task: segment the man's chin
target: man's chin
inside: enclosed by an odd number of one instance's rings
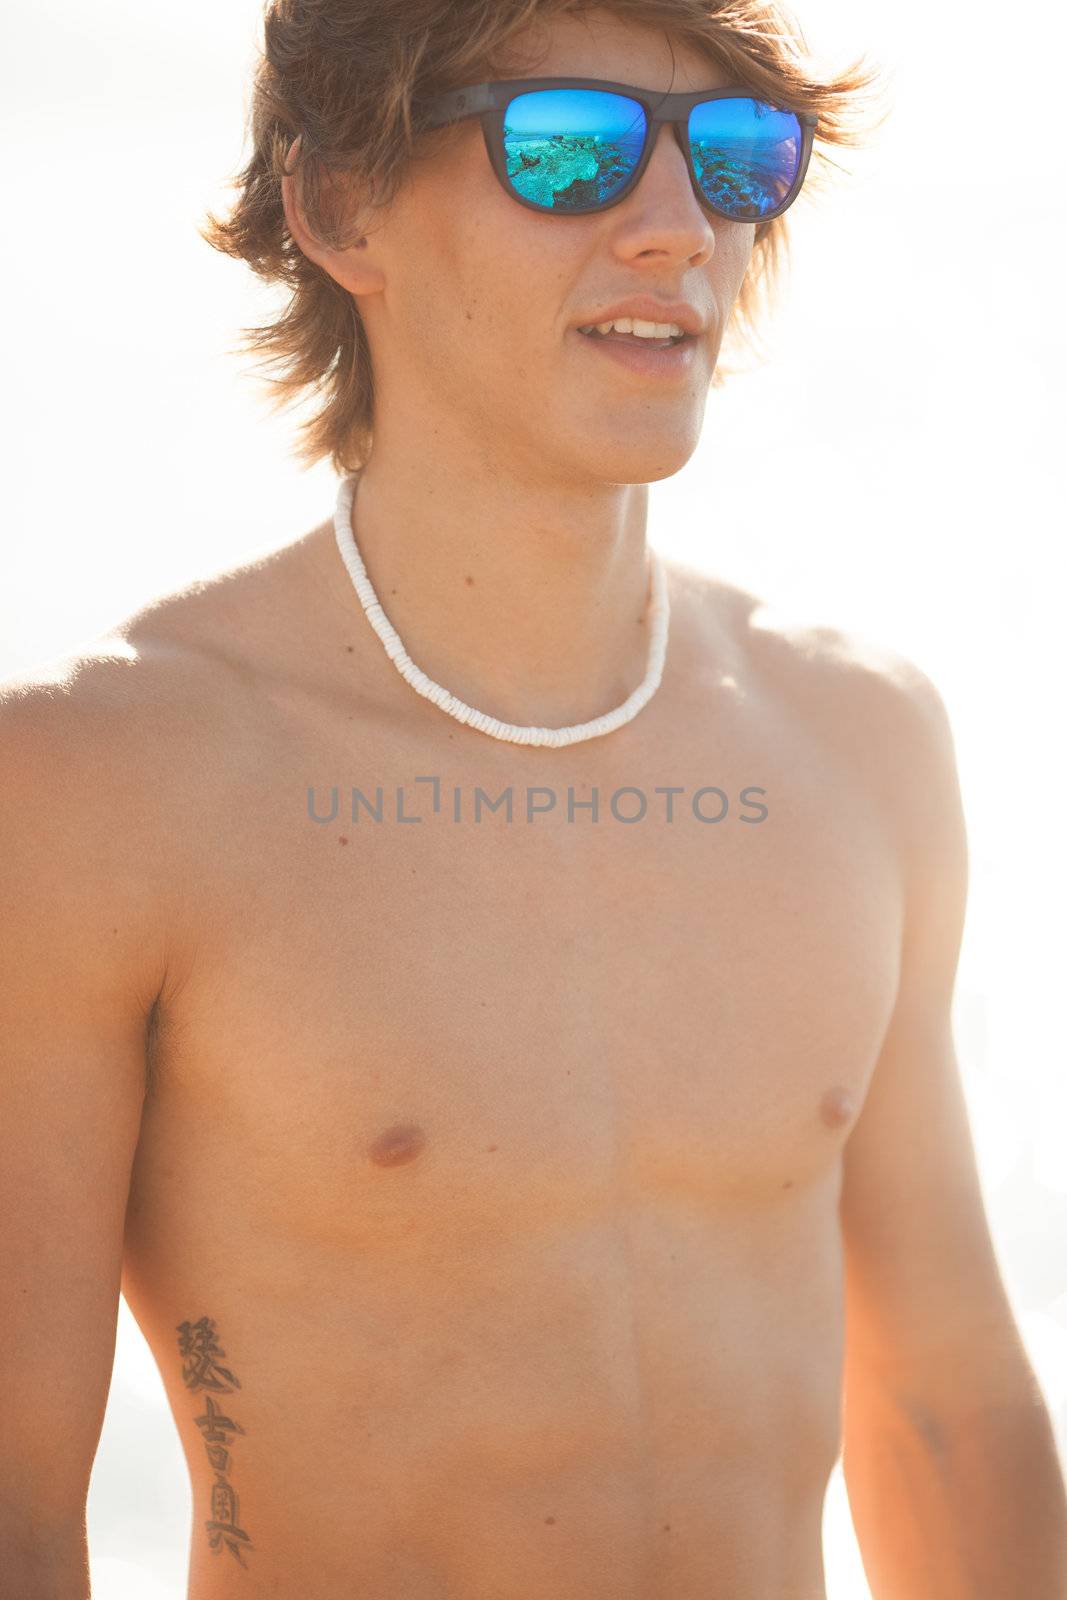
[[[630,438],[620,431],[598,442],[592,432],[582,439],[581,455],[591,479],[605,484],[640,485],[666,480],[676,475],[687,465],[695,450],[700,434],[695,432],[691,444],[686,437],[680,441],[678,431],[656,437],[650,430],[640,434],[636,428]]]

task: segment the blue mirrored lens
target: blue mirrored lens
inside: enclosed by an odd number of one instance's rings
[[[646,120],[644,110],[638,102],[613,92],[581,89],[547,89],[520,94],[508,103],[504,123],[504,145],[509,182],[521,197],[548,210],[563,211],[596,206],[612,199],[634,172],[644,143]]]
[[[701,190],[716,210],[738,220],[757,221],[784,204],[796,182],[802,157],[803,128],[796,114],[747,97],[710,101],[696,107],[690,115],[689,133],[694,165]]]
[[[562,87],[521,93],[509,102],[504,119],[504,146],[509,183],[522,198],[547,210],[565,212],[609,203],[624,188],[639,161],[646,133],[646,116],[640,103],[617,92]],[[714,210],[733,219],[756,222],[785,205],[797,182],[803,150],[803,128],[797,115],[749,96],[713,100],[697,106],[690,115],[688,132],[699,188]]]

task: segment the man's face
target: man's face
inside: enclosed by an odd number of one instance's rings
[[[601,214],[562,216],[532,211],[509,196],[491,169],[479,120],[472,118],[428,138],[389,212],[373,221],[363,259],[380,272],[381,291],[359,296],[374,360],[377,415],[392,413],[407,427],[424,427],[499,470],[621,483],[651,482],[674,474],[686,463],[698,442],[710,382],[726,323],[749,264],[755,227],[714,217],[700,205],[672,129],[662,128],[639,184],[623,201]],[[506,76],[591,76],[662,92],[729,86],[726,74],[673,40],[674,62],[663,32],[619,20],[607,10],[554,19],[514,45],[519,69]],[[707,328],[687,369],[674,376],[645,376],[611,359],[575,328],[592,313],[636,294],[690,302]]]

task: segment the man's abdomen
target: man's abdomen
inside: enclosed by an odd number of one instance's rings
[[[126,1290],[162,1370],[195,1490],[190,1595],[197,1600],[264,1593],[328,1600],[343,1592],[390,1600],[544,1595],[552,1600],[694,1600],[821,1597],[820,1510],[840,1438],[841,1286],[833,1174],[768,1208],[719,1220],[682,1205],[640,1206],[465,1250],[432,1227],[404,1261],[349,1258],[275,1238],[246,1239],[229,1272],[199,1272],[193,1250],[155,1251],[149,1263],[128,1263]]]

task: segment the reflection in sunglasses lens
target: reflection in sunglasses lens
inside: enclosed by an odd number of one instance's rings
[[[798,176],[802,153],[802,124],[793,112],[782,110],[750,97],[711,101],[695,108],[690,117],[689,130],[694,164],[702,191],[717,209],[739,220],[757,221],[784,204]]]
[[[641,154],[647,122],[641,104],[613,92],[579,89],[529,91],[510,101],[505,115],[504,142],[509,182],[519,195],[544,209],[563,211],[595,206],[613,198],[631,176]]]
[[[629,181],[640,158],[646,133],[646,115],[640,103],[617,92],[563,87],[520,93],[509,102],[504,119],[504,147],[508,180],[517,195],[538,208],[562,213],[598,207],[612,201]],[[735,219],[756,221],[783,205],[796,181],[802,154],[802,128],[797,116],[748,96],[706,102],[693,110],[688,125],[694,164],[702,192],[714,210]]]

